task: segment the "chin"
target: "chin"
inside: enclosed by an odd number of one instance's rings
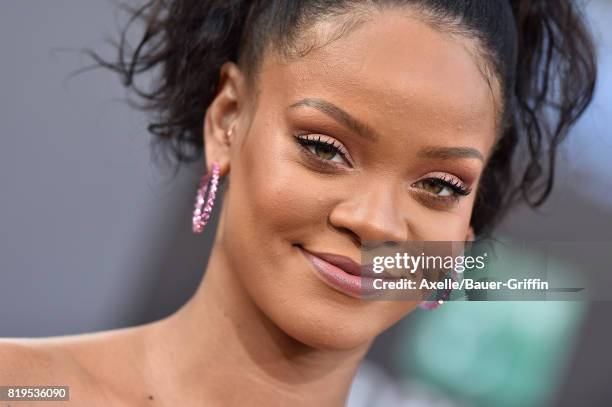
[[[381,321],[356,320],[354,314],[353,316],[340,312],[330,315],[330,310],[323,306],[315,306],[308,309],[300,310],[286,309],[283,315],[270,315],[271,319],[284,333],[296,341],[314,349],[336,351],[347,351],[366,346],[383,331],[377,328]]]
[[[300,284],[292,290],[288,287],[280,292],[270,292],[266,295],[253,298],[263,312],[279,329],[294,340],[314,349],[342,351],[346,351],[369,345],[379,335],[416,307],[416,303],[395,301],[370,301],[352,298],[329,287],[317,279],[300,279]]]
[[[242,241],[239,245],[230,245],[230,248],[247,247],[240,256],[230,256],[239,282],[244,288],[244,292],[269,321],[287,336],[300,343],[315,349],[345,351],[368,345],[379,335],[416,307],[414,302],[366,300],[352,297],[329,286],[318,277],[302,253],[290,241],[283,239],[270,239],[267,244],[256,249]]]

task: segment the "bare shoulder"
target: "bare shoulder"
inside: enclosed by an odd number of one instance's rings
[[[87,405],[121,405],[122,396],[114,390],[122,388],[116,385],[116,371],[124,371],[121,367],[128,358],[125,353],[128,349],[133,349],[136,336],[132,330],[119,330],[59,337],[37,338],[18,338],[0,339],[0,385],[68,386],[71,402],[78,401],[87,402]],[[134,378],[130,379],[128,369],[125,369],[125,376],[120,378],[123,386],[129,387]],[[130,361],[136,363],[136,359]]]
[[[33,384],[63,376],[70,375],[71,371],[75,367],[71,366],[70,359],[58,349],[50,349],[39,339],[33,339],[18,338],[14,339],[0,339],[0,382],[5,385],[20,385]]]
[[[75,401],[84,401],[88,395],[96,393],[95,387],[87,378],[76,364],[67,351],[56,345],[50,346],[42,339],[18,338],[20,339],[0,339],[0,385],[7,386],[68,386],[69,396],[70,401],[53,403],[58,406],[67,405]]]

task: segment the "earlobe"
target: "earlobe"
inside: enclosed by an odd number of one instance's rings
[[[206,112],[203,131],[205,156],[208,169],[215,162],[219,163],[221,174],[226,174],[229,170],[231,146],[235,137],[237,121],[243,104],[242,100],[243,90],[243,76],[239,68],[233,62],[228,62],[222,65],[217,93]]]

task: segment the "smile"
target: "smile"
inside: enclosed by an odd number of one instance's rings
[[[334,289],[354,298],[362,299],[366,299],[382,295],[380,290],[374,288],[374,280],[381,280],[382,275],[373,273],[371,267],[366,266],[362,266],[345,256],[327,253],[312,252],[307,250],[300,246],[297,246],[312,266],[315,273],[323,282]]]

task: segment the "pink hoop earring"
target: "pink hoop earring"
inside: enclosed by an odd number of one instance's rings
[[[434,301],[423,301],[419,304],[419,308],[426,310],[433,310],[441,306],[445,301],[449,299],[453,288],[448,288],[439,293]],[[451,279],[453,282],[457,281],[457,272],[454,270],[452,270],[451,275]]]
[[[211,215],[215,200],[219,182],[220,165],[216,162],[212,162],[212,174],[207,172],[202,176],[197,193],[194,211],[192,221],[192,229],[194,233],[198,234],[202,233],[204,228],[208,221]]]

